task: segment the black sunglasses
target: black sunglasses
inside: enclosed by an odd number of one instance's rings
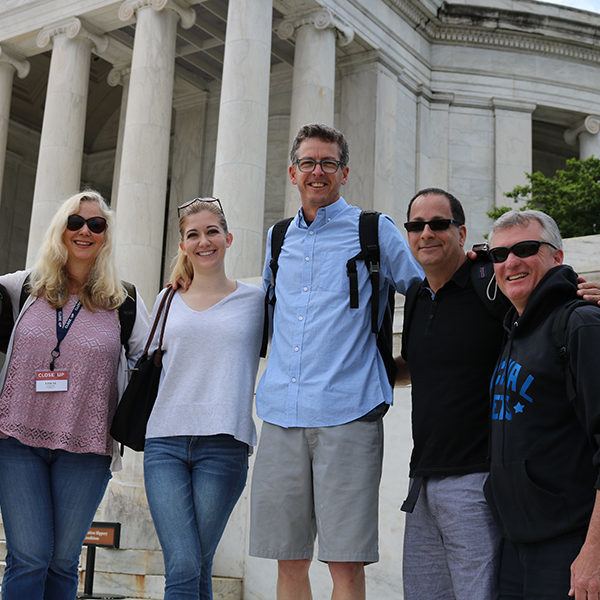
[[[182,216],[181,215],[181,211],[197,202],[208,203],[216,203],[221,213],[224,215],[223,209],[219,199],[211,197],[207,198],[203,198],[197,197],[190,200],[177,207],[178,217]]]
[[[76,213],[68,216],[66,228],[71,231],[79,231],[85,224],[92,233],[99,234],[105,231],[107,227],[107,222],[105,218],[99,216],[86,219]]]
[[[491,248],[488,252],[490,258],[493,263],[501,263],[506,261],[510,253],[512,253],[519,258],[526,258],[537,254],[542,244],[550,246],[557,251],[557,246],[545,241],[527,240],[516,243],[510,247],[499,247]]]
[[[443,231],[448,229],[452,225],[456,225],[457,227],[464,224],[462,222],[452,219],[435,219],[428,221],[409,221],[403,224],[407,232],[422,232],[427,224],[432,231]]]

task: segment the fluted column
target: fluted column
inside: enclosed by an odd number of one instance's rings
[[[575,145],[579,139],[579,158],[583,160],[592,156],[600,158],[600,116],[596,115],[589,115],[584,120],[574,127],[566,131],[564,135],[565,141],[571,145]]]
[[[129,87],[130,65],[115,65],[108,74],[107,78],[107,82],[111,87],[122,86],[122,94],[120,107],[118,131],[113,174],[111,198],[110,199],[111,207],[114,211],[117,205],[119,180],[123,141],[123,135],[125,126],[127,107],[127,102]]]
[[[296,35],[295,45],[290,122],[290,146],[300,127],[307,123],[321,123],[332,126],[334,117],[335,57],[336,37],[341,45],[348,45],[353,39],[354,31],[334,15],[330,9],[324,8],[285,19],[278,27],[277,34],[284,40]],[[289,182],[286,191],[286,215],[291,216],[297,211],[298,205],[297,193]]]
[[[10,116],[10,110],[13,81],[15,70],[20,79],[26,77],[29,72],[30,67],[29,62],[19,59],[8,53],[0,46],[0,203],[2,198],[2,186],[6,155],[8,131]]]
[[[91,52],[93,47],[100,53],[108,46],[108,38],[90,33],[79,18],[72,18],[41,29],[37,39],[37,47],[44,48],[52,44],[52,50],[39,152],[27,254],[27,265],[31,265],[35,258],[47,226],[61,202],[69,196],[79,191],[84,139]]]
[[[196,13],[182,2],[170,0],[126,0],[119,9],[119,17],[128,22],[135,16],[137,20],[135,33],[118,185],[117,226],[117,260],[122,277],[135,283],[146,301],[151,304],[161,283],[161,264],[168,165],[174,72],[176,31],[179,18],[184,27],[192,27]]]
[[[238,277],[254,276],[259,273],[262,254],[262,240],[265,186],[272,15],[272,0],[229,0],[218,127],[213,194],[221,199],[234,236],[234,243],[227,255],[227,268],[229,276]]]
[[[173,103],[175,114],[172,160],[165,254],[165,264],[163,279],[167,278],[170,272],[170,264],[172,259],[176,254],[180,238],[178,225],[179,221],[176,208],[185,201],[202,195],[201,188],[204,141],[204,132],[206,105],[206,93],[201,91],[176,97]]]

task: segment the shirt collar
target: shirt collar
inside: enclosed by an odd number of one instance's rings
[[[458,268],[450,279],[438,292],[447,287],[453,285],[464,289],[468,284],[470,280],[470,272],[473,262],[467,258],[459,268]],[[421,284],[421,291],[425,289],[431,294],[433,294],[426,277]]]
[[[333,219],[349,206],[343,197],[340,196],[337,201],[329,205],[319,208],[315,220],[312,222],[318,226],[323,225]],[[304,218],[302,208],[300,208],[297,215],[297,225],[302,228],[307,228],[309,227]]]

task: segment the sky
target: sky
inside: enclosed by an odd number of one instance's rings
[[[600,0],[543,0],[543,1],[555,4],[570,6],[576,8],[595,12],[600,13]]]

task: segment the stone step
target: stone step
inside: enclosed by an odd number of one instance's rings
[[[164,577],[160,575],[141,575],[99,572],[95,571],[93,591],[97,595],[107,594],[122,595],[132,599],[161,600],[164,596]],[[214,600],[243,600],[243,583],[241,579],[220,577],[213,577],[213,594]],[[80,574],[80,591],[83,591],[84,570]]]
[[[127,597],[127,600],[137,600],[141,599],[154,600],[162,599],[164,594],[164,569],[161,551],[127,550],[113,550],[102,548],[97,548],[96,555],[93,590],[95,594],[113,594]],[[214,600],[243,600],[243,583],[241,579],[224,577],[213,577],[213,590]],[[0,581],[4,574],[5,564],[6,545],[4,540],[0,540]],[[82,552],[80,572],[80,592],[82,592],[85,575],[86,547]],[[147,573],[142,576],[138,573]]]
[[[113,594],[125,596],[132,599],[162,599],[164,592],[164,564],[161,550],[110,549],[97,547],[96,552],[94,575],[94,594]],[[243,600],[243,583],[241,579],[224,577],[213,577],[213,588],[214,600]],[[2,535],[0,542],[0,582],[4,573],[5,567],[6,544],[3,534],[3,527],[0,522],[0,531]],[[83,590],[87,552],[87,548],[83,547],[80,563],[80,591]]]

